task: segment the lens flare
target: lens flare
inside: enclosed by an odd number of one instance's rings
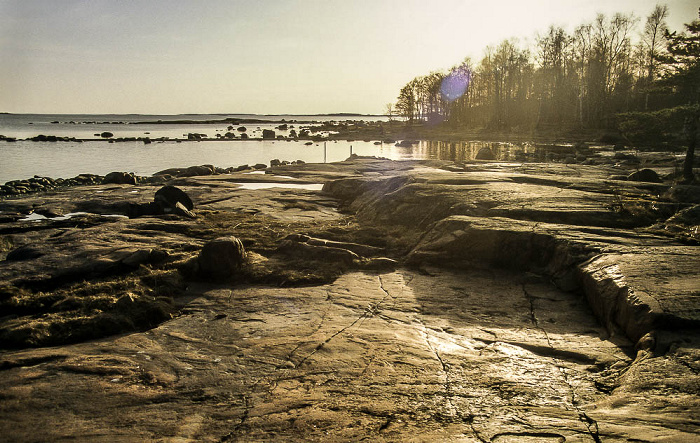
[[[466,92],[471,81],[471,72],[467,66],[460,66],[453,69],[446,77],[444,77],[441,83],[440,91],[443,98],[449,102],[453,102],[462,96]]]

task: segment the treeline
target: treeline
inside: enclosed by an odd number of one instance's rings
[[[554,25],[537,37],[531,47],[521,47],[516,40],[507,40],[494,47],[487,47],[482,58],[477,62],[467,59],[447,72],[433,72],[413,79],[401,89],[396,103],[388,106],[388,111],[396,113],[410,122],[417,120],[437,122],[444,121],[452,127],[523,130],[555,128],[606,129],[619,128],[622,114],[629,130],[634,130],[634,112],[645,113],[698,103],[700,21],[696,20],[686,26],[685,33],[669,32],[666,23],[668,7],[657,5],[645,19],[619,13],[610,17],[599,14],[593,22],[581,24],[572,33]],[[445,84],[454,81],[455,77],[469,83],[463,95],[456,97],[445,91]]]

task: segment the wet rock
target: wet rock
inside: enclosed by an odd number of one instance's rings
[[[414,140],[403,140],[397,143],[396,142],[396,146],[401,147],[410,147],[414,145],[418,144],[418,142]]]
[[[491,149],[487,147],[482,147],[477,153],[475,157],[475,159],[480,160],[494,160],[497,158],[496,157]]]
[[[242,242],[237,238],[232,236],[230,237],[221,237],[211,241],[204,245],[197,259],[197,273],[203,277],[211,277],[217,279],[227,279],[236,275],[240,270],[246,258],[246,252]]]
[[[644,169],[634,172],[627,176],[627,179],[631,181],[636,181],[656,183],[661,183],[662,181],[658,174],[654,170],[648,169]]]
[[[133,185],[137,184],[137,179],[133,173],[121,172],[112,172],[107,174],[102,181],[103,184],[129,184]]]

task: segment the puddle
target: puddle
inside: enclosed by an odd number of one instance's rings
[[[90,215],[90,213],[84,212],[76,212],[70,213],[60,216],[54,217],[47,217],[41,214],[36,213],[32,213],[23,218],[17,221],[24,222],[28,221],[32,222],[36,222],[44,220],[57,221],[68,220],[72,218],[77,216]],[[94,215],[99,215],[103,217],[112,218],[128,218],[127,216],[118,214],[91,214]]]
[[[38,213],[32,213],[28,215],[24,218],[18,221],[33,221],[50,220],[54,221],[67,220],[75,216],[88,215],[88,213],[84,212],[76,212],[74,213],[70,213],[60,216],[50,218]]]
[[[247,175],[267,175],[271,177],[277,178],[288,179],[295,179],[295,177],[294,177],[283,175],[268,174],[264,171],[254,171],[245,173]]]
[[[254,190],[276,188],[305,189],[303,190],[319,191],[323,188],[323,184],[298,184],[276,183],[272,182],[268,183],[256,182],[249,183],[234,183],[242,189],[249,190]]]

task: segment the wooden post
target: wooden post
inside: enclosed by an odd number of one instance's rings
[[[328,143],[324,141],[324,165],[327,161],[327,146],[325,145]]]

